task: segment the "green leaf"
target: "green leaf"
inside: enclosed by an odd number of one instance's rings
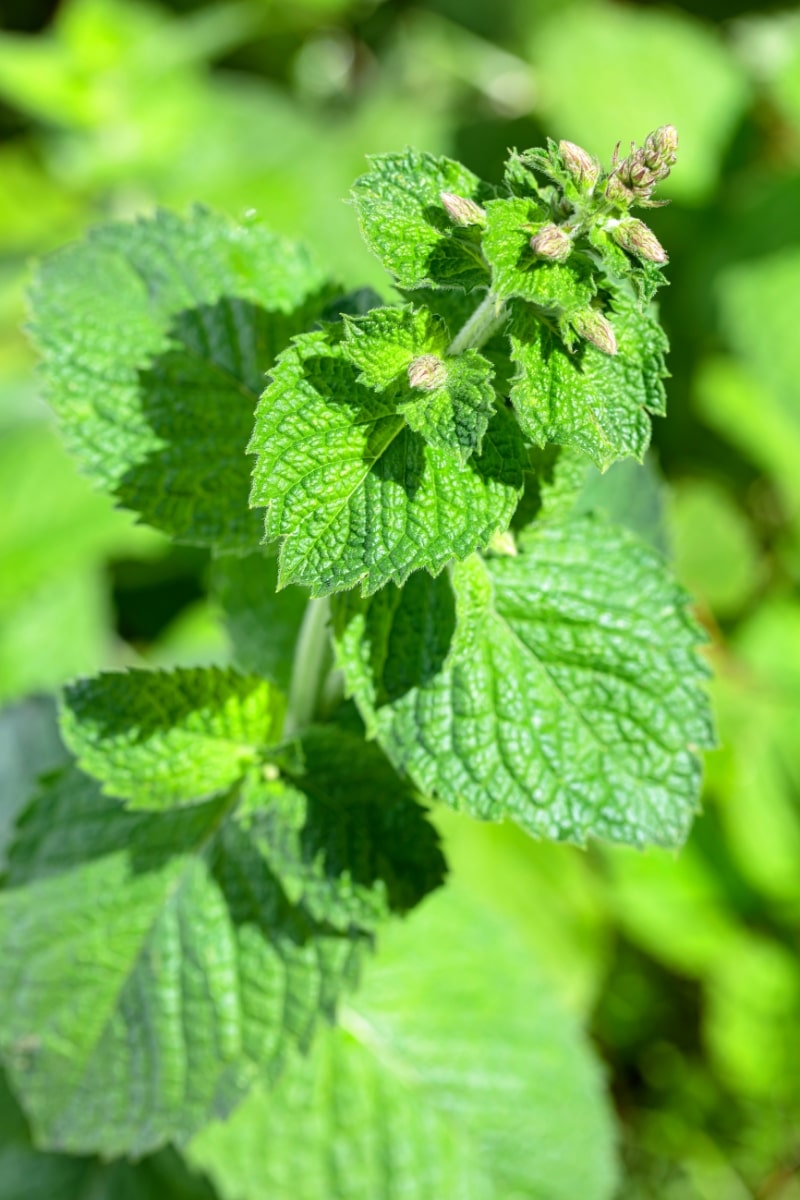
[[[453,224],[440,199],[443,191],[481,202],[492,192],[473,173],[459,163],[448,158],[408,149],[400,153],[371,157],[371,170],[356,181],[352,193],[362,233],[367,244],[402,288],[429,286],[473,288],[488,285],[488,270],[481,254],[479,231],[474,227],[460,227]]]
[[[451,337],[446,323],[425,308],[414,308],[378,308],[362,319],[346,321],[347,334],[344,349],[351,361],[362,370],[357,381],[380,391],[388,390],[394,395],[396,408],[411,429],[422,434],[429,446],[457,451],[464,460],[480,449],[490,418],[494,413],[493,367],[477,350],[469,349],[457,356],[447,357]]]
[[[4,871],[6,851],[17,815],[29,801],[38,775],[61,765],[67,756],[58,732],[55,705],[50,698],[32,697],[17,705],[4,709],[0,714],[0,872]]]
[[[278,567],[277,558],[261,553],[243,556],[228,555],[213,559],[211,567],[211,586],[214,597],[222,611],[222,617],[232,645],[234,663],[241,671],[253,673],[269,679],[288,694],[292,671],[295,641],[300,630],[308,594],[300,588],[288,587],[277,593]]]
[[[648,454],[642,464],[628,458],[615,463],[604,474],[590,464],[574,509],[575,514],[595,513],[604,516],[610,523],[624,526],[653,547],[666,559],[671,558],[671,546],[666,513],[667,490],[665,482],[652,455]],[[676,577],[685,585],[689,580],[675,569]]]
[[[490,201],[487,206],[487,226],[483,242],[484,254],[492,269],[492,292],[501,299],[518,297],[559,317],[566,316],[587,307],[596,291],[590,262],[582,255],[575,253],[564,263],[546,261],[536,255],[530,245],[530,238],[540,227],[549,222],[549,215],[534,201],[522,197]]]
[[[513,930],[459,890],[449,887],[402,925],[388,930],[358,998],[340,1014],[342,1027],[319,1039],[309,1060],[294,1063],[274,1092],[256,1091],[227,1124],[207,1127],[186,1148],[189,1161],[207,1172],[224,1200],[387,1200],[508,1200],[509,1196],[542,1200],[609,1200],[616,1182],[612,1122],[598,1069],[571,1015],[557,1001],[526,945]]]
[[[253,222],[239,226],[200,208],[186,219],[164,212],[131,224],[111,224],[94,230],[84,241],[59,251],[41,264],[32,289],[32,334],[44,357],[44,373],[49,400],[60,417],[67,443],[91,478],[144,520],[183,542],[229,550],[256,548],[259,536],[259,518],[248,509],[249,471],[245,450],[265,372],[292,335],[309,326],[324,300],[323,278],[303,248],[281,239]]]
[[[464,463],[457,452],[428,445],[421,435],[408,428],[391,395],[376,393],[359,382],[337,327],[299,337],[281,357],[258,407],[250,451],[257,455],[251,503],[267,506],[266,539],[282,539],[279,582],[305,584],[315,596],[360,584],[365,595],[391,581],[402,583],[414,569],[440,570],[451,558],[464,558],[509,524],[521,490],[524,448],[515,422],[501,409],[488,425],[481,454]]]
[[[510,332],[512,358],[517,364],[517,374],[510,395],[523,431],[537,446],[551,442],[580,449],[603,469],[618,458],[633,457],[642,460],[652,435],[649,414],[665,414],[665,392],[663,382],[666,373],[663,356],[667,348],[666,338],[654,317],[637,309],[633,302],[618,296],[609,315],[617,337],[618,354],[611,356],[585,341],[574,354],[567,350],[556,332],[540,320],[534,308],[518,302],[513,305]]]
[[[141,1200],[215,1200],[215,1194],[209,1183],[189,1170],[173,1149],[169,1148],[136,1163],[122,1161],[108,1164],[92,1157],[52,1154],[34,1149],[24,1117],[0,1072],[0,1200]]]
[[[64,691],[60,725],[66,745],[74,752],[82,769],[100,781],[106,794],[130,801],[133,807],[154,809],[195,802],[235,783],[265,748],[280,741],[284,712],[284,699],[267,681],[229,669],[209,668],[179,668],[172,672],[139,670],[106,674],[71,684]]]
[[[401,780],[376,745],[331,726],[307,729],[300,740],[276,755],[278,780],[250,782],[243,802],[248,832],[266,862],[276,872],[291,903],[303,902],[311,916],[344,932],[352,928],[373,929],[392,912],[406,912],[443,881],[445,866],[436,835],[409,785]]]
[[[687,610],[685,593],[671,580],[660,557],[624,530],[587,518],[536,524],[521,536],[519,554],[469,560],[454,573],[455,596],[448,580],[415,575],[401,592],[389,587],[367,602],[351,595],[336,601],[335,627],[340,663],[367,725],[399,769],[406,771],[422,791],[485,820],[513,819],[534,835],[583,843],[588,835],[632,843],[681,844],[697,806],[700,781],[698,750],[713,743],[708,701],[702,683],[708,671],[696,652],[704,637]]]
[[[0,899],[0,1051],[41,1147],[79,1153],[139,1155],[168,1141],[187,1137],[212,1117],[225,1117],[257,1078],[274,1077],[289,1046],[308,1047],[319,1015],[332,1016],[341,989],[352,983],[362,948],[368,946],[377,918],[394,909],[404,910],[441,879],[443,865],[434,836],[410,793],[353,736],[336,743],[332,732],[311,733],[290,756],[293,766],[282,796],[276,792],[275,772],[202,805],[161,813],[131,812],[101,795],[98,786],[73,768],[51,777],[21,821],[9,858],[8,889]],[[346,798],[342,763],[348,760],[356,785]],[[353,806],[341,823],[338,809]]]

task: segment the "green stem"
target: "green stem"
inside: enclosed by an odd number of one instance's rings
[[[328,598],[312,599],[308,601],[296,643],[284,730],[284,736],[292,736],[310,724],[314,717],[322,685],[327,673],[330,644],[328,630],[330,608]]]
[[[491,292],[487,292],[485,298],[468,319],[456,335],[447,350],[449,356],[457,355],[469,348],[480,349],[504,323],[507,317],[507,307]]]

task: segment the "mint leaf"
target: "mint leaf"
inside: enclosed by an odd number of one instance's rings
[[[34,1148],[24,1117],[0,1073],[0,1200],[139,1200],[215,1200],[216,1194],[204,1178],[191,1172],[173,1149],[168,1148],[135,1163],[125,1162],[105,1163],[93,1157],[46,1153]]]
[[[454,225],[442,204],[441,193],[447,192],[482,203],[492,190],[463,165],[448,158],[408,149],[400,153],[375,156],[370,159],[371,170],[356,181],[352,194],[362,233],[367,244],[402,288],[428,286],[472,288],[488,285],[488,270],[481,254],[479,229]]]
[[[421,435],[408,428],[390,393],[376,393],[358,381],[358,370],[350,359],[338,327],[300,336],[280,358],[258,407],[250,451],[256,454],[251,504],[267,506],[266,539],[282,539],[279,582],[305,584],[315,596],[360,584],[365,595],[391,581],[402,583],[414,569],[438,572],[452,557],[464,558],[509,524],[521,489],[524,449],[516,424],[505,411],[499,411],[488,425],[481,453],[464,462],[456,451],[428,445]]]
[[[292,904],[302,902],[312,917],[345,932],[352,928],[373,929],[392,912],[406,912],[443,881],[445,866],[437,836],[409,785],[401,780],[377,747],[352,734],[327,725],[306,730],[300,739],[273,756],[280,772],[278,780],[250,780],[243,800],[244,824],[267,864],[274,870]]]
[[[231,642],[234,664],[244,672],[250,672],[269,679],[288,694],[293,664],[295,642],[299,632],[307,601],[307,593],[300,588],[288,587],[276,593],[278,578],[278,565],[276,557],[263,553],[241,556],[226,555],[213,560],[211,566],[211,592],[221,610],[222,618]]]
[[[377,308],[361,318],[345,319],[346,333],[344,348],[347,358],[361,369],[357,381],[382,392],[393,385],[401,388],[408,383],[408,368],[413,360],[424,353],[444,357],[451,339],[447,323],[424,308],[415,309],[410,305],[399,308]]]
[[[590,465],[575,506],[575,514],[592,512],[604,516],[610,523],[624,526],[653,547],[666,559],[672,558],[666,508],[667,491],[665,482],[652,456],[648,454],[642,464],[627,458],[616,463],[604,474]],[[676,577],[685,583],[687,579],[673,562]]]
[[[359,994],[341,1013],[341,1027],[319,1037],[309,1058],[294,1062],[274,1092],[257,1089],[227,1123],[208,1126],[186,1148],[188,1160],[209,1175],[223,1200],[251,1200],[290,1195],[296,1200],[392,1200],[399,1195],[420,1200],[506,1200],[509,1196],[554,1200],[610,1200],[616,1181],[612,1120],[599,1073],[577,1024],[554,995],[525,942],[453,884],[403,923],[387,930]]]
[[[59,737],[55,705],[51,698],[31,697],[23,702],[3,709],[0,713],[0,874],[5,868],[6,848],[11,838],[14,824],[18,814],[28,803],[39,774],[61,765],[68,757]]]
[[[558,317],[566,316],[585,308],[591,300],[596,290],[589,261],[582,255],[575,253],[565,262],[553,262],[537,256],[530,244],[531,237],[550,221],[549,213],[533,200],[516,197],[492,201],[486,205],[487,225],[483,241],[483,252],[492,269],[492,292],[501,299],[519,297]]]
[[[186,219],[164,212],[131,224],[111,224],[94,230],[86,239],[54,254],[40,266],[32,290],[32,334],[43,356],[47,396],[59,416],[67,443],[90,477],[143,519],[182,542],[228,550],[256,548],[259,537],[259,518],[248,509],[249,465],[245,455],[254,409],[268,367],[293,334],[309,326],[327,295],[324,278],[305,250],[251,222],[240,226],[200,208]]]
[[[265,748],[280,741],[284,712],[284,699],[267,681],[228,669],[209,667],[158,671],[138,670],[105,674],[69,685],[64,691],[60,725],[66,745],[74,752],[82,769],[100,781],[106,793],[129,801],[135,808],[166,808],[176,804],[193,803],[235,783]]]
[[[379,308],[361,319],[346,321],[347,335],[344,348],[351,361],[362,370],[357,380],[379,391],[392,390],[397,411],[402,414],[409,428],[420,433],[431,446],[454,450],[464,459],[480,449],[490,418],[494,413],[493,366],[477,350],[469,349],[456,356],[446,356],[451,340],[448,324],[425,308],[408,308]]]
[[[663,357],[668,345],[660,326],[650,314],[638,310],[633,302],[617,295],[609,316],[617,337],[618,353],[612,357],[586,341],[573,353],[566,349],[558,333],[543,322],[531,306],[515,302],[509,329],[512,358],[518,365],[510,396],[523,431],[537,446],[552,442],[580,449],[603,469],[617,458],[629,456],[642,460],[652,435],[649,414],[665,414],[664,378],[666,374]]]
[[[681,844],[697,806],[700,781],[698,750],[713,743],[708,701],[702,685],[708,671],[696,653],[703,637],[687,610],[685,593],[671,580],[660,557],[626,531],[588,518],[534,525],[521,536],[519,554],[470,560],[454,572],[455,595],[448,580],[414,575],[401,593],[390,587],[368,601],[350,595],[337,600],[334,611],[339,660],[366,723],[397,767],[407,772],[423,791],[485,820],[513,819],[533,835],[582,843],[590,836],[631,843]]]
[[[183,1139],[212,1117],[226,1115],[256,1079],[274,1076],[289,1045],[307,1048],[319,1014],[330,1017],[378,923],[392,912],[404,912],[442,881],[444,866],[436,835],[410,789],[398,779],[376,748],[356,737],[328,728],[310,731],[264,771],[207,803],[163,813],[129,812],[73,767],[49,777],[21,821],[9,855],[8,888],[0,903],[0,1050],[41,1146],[75,1153],[140,1154],[171,1139]]]

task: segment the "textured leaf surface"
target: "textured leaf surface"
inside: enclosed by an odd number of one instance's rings
[[[493,201],[487,205],[487,226],[483,242],[483,250],[492,270],[492,291],[502,299],[519,297],[558,316],[567,315],[587,306],[595,292],[590,265],[582,256],[574,255],[564,263],[546,261],[535,254],[530,245],[530,238],[548,219],[540,206],[528,199],[513,198]]]
[[[638,311],[632,302],[618,298],[610,315],[619,347],[617,355],[609,356],[585,341],[575,353],[567,351],[558,335],[539,320],[532,307],[515,303],[510,327],[511,353],[518,370],[510,395],[524,433],[538,446],[549,441],[580,449],[602,468],[627,455],[642,460],[651,438],[650,414],[665,414],[664,388],[666,339],[654,317]]]
[[[412,288],[429,285],[470,288],[488,284],[488,270],[481,254],[479,234],[475,229],[454,226],[442,205],[440,195],[444,191],[481,202],[489,192],[489,188],[464,166],[450,159],[409,149],[404,152],[377,156],[371,160],[371,170],[356,181],[353,190],[353,198],[364,240],[401,287]]]
[[[91,1157],[54,1154],[34,1149],[24,1117],[7,1088],[4,1078],[0,1075],[0,1200],[155,1200],[215,1200],[215,1194],[209,1183],[189,1170],[173,1149],[163,1150],[134,1164],[125,1161],[108,1164]]]
[[[402,593],[389,587],[368,602],[349,595],[336,602],[336,622],[340,661],[366,722],[397,766],[407,771],[423,791],[490,821],[512,818],[534,835],[581,842],[591,835],[622,842],[680,844],[697,806],[700,778],[699,748],[713,744],[708,702],[702,683],[707,671],[696,650],[703,636],[686,610],[686,597],[669,576],[660,557],[624,531],[587,519],[534,525],[522,538],[519,555],[469,561],[455,572],[455,597],[448,580],[413,576]]]
[[[358,997],[342,1014],[343,1027],[318,1040],[309,1061],[295,1063],[273,1093],[255,1092],[227,1124],[208,1127],[187,1147],[189,1160],[206,1170],[225,1200],[393,1200],[398,1196],[417,1200],[609,1200],[615,1181],[612,1126],[598,1071],[576,1026],[553,996],[525,944],[505,924],[450,886],[402,925],[388,929]]]
[[[108,794],[131,801],[136,808],[161,808],[187,802],[192,803],[234,783],[265,747],[280,741],[285,705],[282,697],[267,681],[229,669],[211,668],[179,668],[172,672],[138,670],[106,674],[72,684],[65,689],[61,715],[62,734],[84,770],[100,781]]]
[[[479,452],[490,418],[494,413],[493,365],[473,348],[457,356],[447,357],[451,336],[446,323],[427,309],[388,308],[376,310],[358,321],[347,321],[346,352],[353,363],[362,370],[358,381],[379,391],[391,390],[396,398],[396,406],[410,428],[420,433],[431,446],[457,451],[466,460],[474,450]],[[421,358],[425,360],[429,378],[414,387],[408,370]]]
[[[407,912],[444,879],[444,863],[436,834],[409,785],[401,780],[375,744],[329,726],[310,729],[277,756],[280,779],[251,783],[243,806],[249,833],[268,864],[275,870],[291,902],[302,901],[313,917],[344,931],[353,928],[372,929],[391,912]]]
[[[318,307],[313,298],[323,287],[323,278],[304,250],[253,223],[241,226],[197,208],[187,220],[165,212],[132,224],[110,224],[50,257],[40,267],[32,292],[32,333],[43,355],[47,394],[61,421],[68,444],[92,479],[151,524],[182,541],[228,549],[244,549],[258,545],[260,520],[247,507],[250,465],[245,454],[255,406],[268,367],[293,334],[308,326]]]
[[[170,1139],[186,1137],[213,1116],[225,1116],[255,1080],[275,1072],[288,1045],[307,1046],[319,1014],[330,1016],[341,988],[353,981],[360,948],[368,942],[378,915],[407,907],[441,879],[442,865],[435,838],[409,792],[398,783],[367,795],[366,776],[377,766],[372,749],[359,758],[352,739],[334,751],[334,769],[347,757],[357,782],[346,821],[333,819],[345,784],[326,789],[332,771],[320,759],[331,750],[330,731],[295,752],[294,805],[287,792],[271,812],[258,807],[276,802],[268,781],[249,784],[237,809],[238,791],[194,807],[156,814],[126,811],[74,768],[52,778],[22,819],[9,859],[8,888],[0,903],[0,1047],[12,1081],[42,1147],[78,1153],[140,1154]]]
[[[0,714],[0,873],[5,867],[6,848],[10,840],[17,815],[27,804],[31,797],[38,775],[63,764],[68,757],[58,733],[55,702],[48,697],[32,697],[21,703],[5,708]]]
[[[222,617],[231,642],[234,662],[239,669],[269,678],[288,694],[292,670],[295,641],[300,629],[307,601],[307,593],[300,588],[288,587],[277,593],[278,575],[277,558],[263,553],[241,556],[224,555],[213,561],[211,571],[212,593],[222,612]]]
[[[457,452],[428,445],[421,435],[408,428],[390,392],[377,393],[358,381],[358,370],[346,354],[337,328],[301,336],[280,358],[258,408],[251,451],[257,455],[251,503],[267,506],[266,533],[268,540],[281,539],[280,582],[306,584],[316,596],[360,584],[366,594],[391,580],[401,584],[414,569],[440,570],[452,557],[464,558],[509,524],[521,490],[524,449],[516,424],[504,410],[497,413],[487,429],[481,454],[464,463]]]

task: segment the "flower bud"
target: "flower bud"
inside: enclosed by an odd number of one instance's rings
[[[605,193],[607,198],[619,204],[629,205],[634,201],[636,197],[634,192],[624,184],[619,175],[616,173],[610,176],[606,184]]]
[[[647,138],[643,149],[644,157],[648,165],[654,169],[666,169],[666,174],[677,160],[678,136],[677,131],[673,125],[665,125],[650,133]]]
[[[612,356],[617,354],[618,350],[617,341],[613,327],[606,317],[596,308],[586,308],[572,318],[572,324],[577,333],[592,343],[605,353]]]
[[[413,359],[408,368],[408,377],[409,383],[412,388],[428,391],[432,391],[444,385],[448,375],[447,369],[443,361],[434,354],[425,354]]]
[[[655,235],[645,223],[635,218],[626,218],[611,226],[609,232],[614,241],[625,250],[639,257],[655,263],[665,263],[669,260],[666,252]]]
[[[447,192],[442,192],[439,197],[448,215],[453,223],[460,226],[481,225],[486,224],[486,213],[484,209],[471,199]]]
[[[581,147],[567,140],[561,140],[559,144],[559,150],[563,164],[569,172],[572,178],[581,190],[591,192],[597,180],[600,170],[600,165],[598,161]]]
[[[553,224],[546,224],[530,239],[531,247],[537,255],[554,261],[563,262],[570,254],[572,250],[572,240],[567,232],[560,226]]]

